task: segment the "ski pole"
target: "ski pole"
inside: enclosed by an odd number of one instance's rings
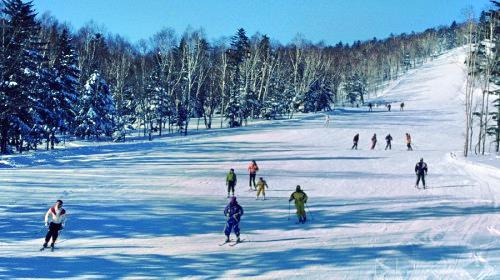
[[[288,214],[288,220],[290,220],[290,202],[289,200],[289,204],[288,211],[289,209]]]
[[[305,205],[308,211],[312,221],[313,220],[314,220],[311,212],[309,208],[305,202]]]

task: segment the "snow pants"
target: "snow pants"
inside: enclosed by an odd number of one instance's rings
[[[226,225],[224,231],[225,235],[228,236],[230,235],[231,231],[232,231],[236,234],[237,238],[240,234],[239,224],[239,220],[233,219],[235,218],[230,218],[226,223]]]
[[[387,142],[385,149],[385,150],[389,149],[390,151],[392,147],[391,142]]]
[[[372,141],[371,151],[372,150],[375,148],[377,141]]]
[[[234,195],[235,183],[234,181],[228,181],[227,184],[227,191],[229,196],[229,194],[231,190],[233,195]]]
[[[257,198],[259,197],[261,193],[262,193],[265,198],[265,186],[259,186],[257,193]]]
[[[249,176],[249,187],[252,187],[252,183],[253,181],[253,185],[254,189],[256,187],[256,183],[255,181],[256,177],[256,173],[250,173]]]
[[[351,149],[356,149],[357,151],[358,146],[358,142],[354,142],[354,143]]]
[[[416,186],[420,185],[419,184],[420,180],[422,180],[422,182],[425,189],[425,174],[417,174],[417,177]]]
[[[57,224],[52,222],[49,225],[49,230],[45,238],[45,243],[48,243],[52,237],[52,243],[55,243],[58,237],[59,230],[63,229],[62,228],[61,224]]]
[[[407,143],[407,149],[408,151],[412,151],[412,147],[410,143]]]
[[[295,203],[295,208],[296,206],[297,211],[296,213],[300,221],[305,220],[306,215],[305,208],[305,204],[302,202],[298,202],[300,203]]]

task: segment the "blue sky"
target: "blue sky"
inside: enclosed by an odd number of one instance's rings
[[[96,0],[33,0],[34,5],[39,14],[48,11],[60,21],[70,23],[73,28],[78,28],[91,20],[105,27],[108,32],[120,34],[133,42],[148,38],[163,27],[172,27],[179,35],[189,26],[196,28],[202,27],[210,40],[217,39],[223,36],[232,36],[238,28],[243,27],[249,35],[259,32],[285,44],[289,42],[299,33],[313,42],[323,41],[328,44],[334,44],[340,41],[351,43],[356,40],[366,40],[374,37],[385,38],[391,33],[397,34],[405,32],[418,31],[444,24],[448,25],[454,20],[459,22],[464,20],[463,9],[471,5],[477,14],[490,4],[488,0],[252,0]]]

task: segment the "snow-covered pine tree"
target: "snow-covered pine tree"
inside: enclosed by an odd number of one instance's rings
[[[79,93],[79,82],[78,58],[76,54],[76,51],[72,45],[68,30],[64,28],[58,37],[53,66],[52,69],[53,74],[52,87],[54,100],[59,104],[56,108],[55,113],[57,117],[57,122],[54,129],[51,131],[50,140],[50,145],[53,150],[55,141],[57,141],[55,129],[64,134],[74,128],[74,123],[76,115],[76,109]]]
[[[366,82],[364,78],[360,75],[357,73],[355,73],[347,79],[344,86],[344,91],[345,89],[347,99],[351,104],[352,105],[359,99],[363,105],[364,103],[364,96],[366,92]]]
[[[231,72],[231,84],[229,88],[229,99],[226,106],[225,113],[227,119],[229,119],[229,126],[234,127],[241,126],[243,120],[247,117],[244,113],[248,111],[244,107],[247,102],[247,90],[245,70],[244,64],[250,53],[250,45],[249,40],[244,29],[240,28],[237,32],[238,33],[231,38],[231,48],[229,51],[229,64]]]
[[[43,59],[40,51],[42,47],[39,38],[39,25],[35,18],[36,14],[30,2],[24,3],[20,0],[5,0],[2,12],[2,31],[3,39],[1,43],[0,58],[0,153],[4,154],[9,151],[8,146],[9,140],[16,145],[19,151],[23,150],[25,141],[28,147],[36,147],[42,129],[39,109],[44,107],[39,102],[44,98],[39,95],[45,93],[41,89],[42,68]]]
[[[113,99],[108,86],[103,78],[100,75],[96,70],[85,84],[85,89],[80,100],[79,107],[79,111],[76,118],[76,124],[75,135],[85,138],[89,138],[93,136],[97,138],[101,135],[111,136],[115,128],[115,108]]]

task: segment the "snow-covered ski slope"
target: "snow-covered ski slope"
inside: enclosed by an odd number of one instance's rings
[[[462,89],[464,82],[463,51],[456,50],[442,56],[401,78],[377,100],[405,101],[405,111],[399,111],[399,103],[394,103],[392,113],[381,107],[367,113],[365,109],[335,109],[329,128],[323,128],[324,114],[300,116],[296,119],[260,123],[238,129],[217,129],[186,137],[170,137],[148,141],[85,145],[55,152],[13,157],[3,159],[18,167],[0,169],[0,279],[36,278],[93,279],[174,279],[178,278],[205,279],[227,278],[250,279],[500,279],[500,175],[497,158],[488,166],[461,159],[463,123]],[[237,198],[246,211],[240,225],[245,242],[234,246],[218,246],[224,240],[223,229],[225,219],[222,212],[226,203],[225,175],[229,168],[235,168],[239,180],[236,189]],[[44,212],[57,199],[63,199],[69,215],[67,225],[54,252],[38,250],[42,244]],[[288,221],[288,197],[299,183],[309,196],[308,223],[298,226],[293,211]],[[254,158],[260,166],[258,176],[263,176],[269,184],[266,201],[255,201],[255,192],[248,191],[247,165]],[[414,165],[422,156],[429,166],[428,190],[414,188]],[[411,133],[415,151],[406,151],[404,132]],[[354,133],[360,133],[359,151],[350,150]],[[384,151],[386,133],[393,135],[393,150]],[[380,140],[375,150],[369,150],[370,139],[375,132]]]

